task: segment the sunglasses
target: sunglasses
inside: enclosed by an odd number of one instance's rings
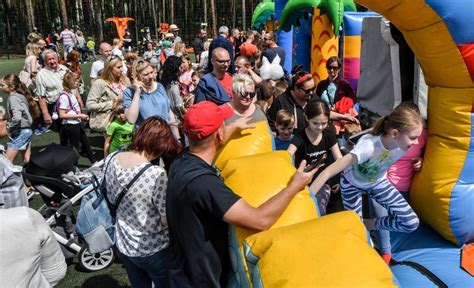
[[[220,64],[223,64],[230,63],[231,60],[230,59],[224,60],[220,60],[216,59],[215,61]]]
[[[314,94],[315,88],[315,87],[307,89],[299,88],[303,91],[304,91],[305,94]]]
[[[240,95],[245,98],[254,98],[256,94],[256,92],[239,92]]]
[[[331,66],[327,67],[327,70],[331,71],[335,70],[339,70],[341,68],[338,66]]]
[[[122,59],[117,55],[112,55],[111,57],[110,55],[110,60],[109,61],[116,59]]]

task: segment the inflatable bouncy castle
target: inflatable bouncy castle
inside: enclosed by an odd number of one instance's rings
[[[267,231],[257,233],[253,231],[233,226],[229,227],[230,249],[233,271],[228,287],[302,287],[308,286],[334,287],[363,286],[380,287],[396,287],[396,281],[388,267],[371,247],[368,240],[368,235],[362,223],[354,212],[345,212],[319,218],[316,197],[306,188],[296,196],[276,223]],[[227,144],[221,149],[214,160],[215,165],[221,170],[221,174],[227,186],[253,206],[257,207],[286,187],[295,170],[291,157],[286,151],[273,151],[274,147],[273,139],[267,121],[254,123],[255,128],[234,133]],[[347,254],[358,259],[358,264],[347,268]],[[339,277],[340,267],[345,267],[345,277]]]
[[[390,20],[400,31],[421,65],[428,88],[428,128],[429,134],[422,171],[415,177],[410,193],[411,203],[424,224],[411,234],[395,233],[391,234],[393,258],[398,261],[395,265],[388,267],[373,249],[365,228],[353,212],[342,212],[319,217],[315,198],[307,188],[296,197],[282,216],[268,231],[258,233],[235,227],[230,228],[230,250],[234,272],[230,287],[459,287],[474,287],[474,279],[472,270],[473,252],[463,245],[474,241],[474,31],[471,27],[474,5],[466,0],[441,1],[429,0],[362,0],[358,2]],[[227,185],[254,206],[258,206],[283,188],[294,172],[290,157],[284,152],[273,152],[272,138],[266,123],[257,123],[256,128],[236,134],[216,157],[215,161]]]

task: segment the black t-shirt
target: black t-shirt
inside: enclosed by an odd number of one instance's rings
[[[230,271],[230,264],[228,236],[228,224],[223,221],[223,216],[240,198],[228,188],[217,175],[215,169],[198,157],[185,150],[174,160],[170,168],[168,179],[167,202],[167,215],[169,227],[170,237],[169,287],[227,287],[227,281]]]
[[[295,145],[297,149],[294,156],[295,160],[295,166],[298,168],[302,160],[306,160],[308,165],[313,163],[320,159],[324,154],[328,154],[328,157],[316,173],[313,180],[329,165],[333,162],[331,155],[331,150],[329,149],[337,143],[337,137],[335,133],[327,129],[323,131],[321,141],[317,145],[313,145],[307,135],[305,130],[298,133],[293,138],[291,144]]]
[[[296,134],[301,131],[305,129],[305,123],[304,108],[296,103],[296,102],[291,94],[291,92],[288,88],[284,93],[275,98],[272,104],[267,111],[267,118],[270,126],[273,131],[276,131],[275,127],[276,115],[279,110],[284,109],[292,113],[295,117],[295,128],[293,134],[297,135]]]

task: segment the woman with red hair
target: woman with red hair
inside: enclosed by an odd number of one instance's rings
[[[167,122],[158,116],[152,116],[145,120],[133,136],[129,151],[113,153],[106,158],[105,171],[107,194],[108,198],[114,205],[118,205],[118,194],[138,175],[136,180],[124,195],[116,211],[116,251],[127,272],[132,287],[151,287],[153,282],[156,287],[166,287],[166,271],[169,241],[165,199],[167,187],[167,169],[157,165],[148,165],[152,163],[156,163],[161,157],[168,168],[172,159],[179,153],[182,148],[180,144],[175,138]]]

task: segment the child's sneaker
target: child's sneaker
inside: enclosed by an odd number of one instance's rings
[[[34,130],[34,134],[38,136],[42,134],[41,128],[37,128]]]
[[[387,265],[391,265],[390,264],[392,258],[392,255],[389,253],[384,253],[381,255],[384,261]]]
[[[42,133],[46,133],[50,132],[50,129],[47,127],[42,127],[40,128]]]

